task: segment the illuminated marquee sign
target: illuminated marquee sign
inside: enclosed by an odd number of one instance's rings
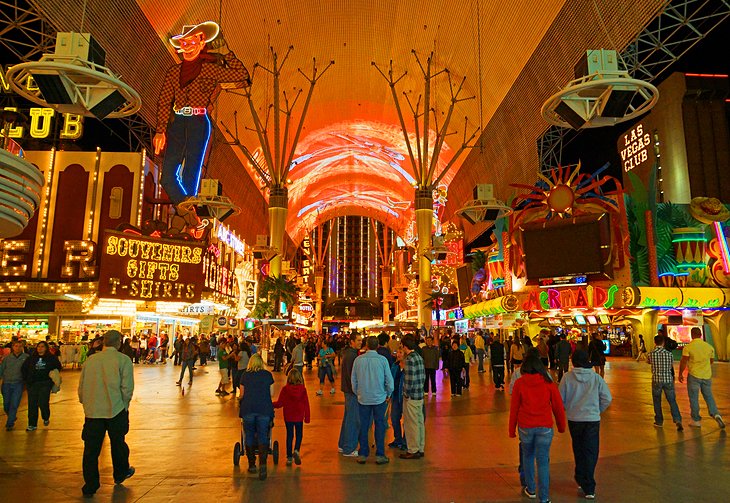
[[[531,291],[528,299],[523,305],[523,310],[528,311],[537,311],[554,310],[576,308],[604,308],[609,309],[614,306],[619,286],[613,285],[606,289],[599,287],[590,286],[574,288],[550,289],[539,291]]]
[[[215,246],[211,245],[208,249],[203,258],[204,287],[208,290],[233,298],[238,298],[239,292],[238,280],[236,276],[224,263],[225,258]]]
[[[196,243],[156,239],[110,231],[106,231],[101,249],[102,257],[99,278],[99,298],[106,298],[151,301],[180,301],[194,303],[200,301],[203,281],[201,263],[203,259],[204,248]]]
[[[65,260],[59,275],[64,278],[75,279],[87,279],[92,277],[96,274],[97,268],[93,266],[96,260],[95,242],[87,240],[66,240],[64,246]],[[31,240],[3,240],[0,244],[0,277],[23,277],[28,276],[29,268],[32,267],[33,258],[31,250]]]
[[[730,302],[730,290],[717,288],[679,288],[673,287],[669,288],[657,287],[626,287],[622,293],[624,303],[628,306],[644,308],[680,308],[697,309],[726,307]]]
[[[311,263],[310,259],[311,255],[311,245],[309,236],[307,235],[304,239],[302,245],[303,250],[304,254],[304,258],[302,264],[302,275],[307,279],[308,279],[312,271]]]
[[[618,146],[624,171],[628,172],[649,162],[654,160],[650,133],[644,131],[644,124],[638,124],[619,139]]]
[[[218,240],[224,243],[232,249],[240,256],[243,257],[245,252],[245,246],[244,242],[240,239],[224,225],[218,222],[217,235]]]

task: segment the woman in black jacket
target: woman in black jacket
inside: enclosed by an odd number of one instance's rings
[[[462,382],[461,373],[465,365],[465,360],[464,353],[459,348],[459,344],[457,340],[453,340],[452,347],[448,357],[449,359],[449,375],[451,390],[451,396],[462,396]]]
[[[22,369],[23,375],[27,385],[28,401],[28,424],[27,431],[37,430],[38,414],[39,407],[45,427],[49,425],[50,418],[50,396],[53,383],[48,374],[54,369],[61,370],[61,364],[57,357],[50,353],[47,343],[42,341],[38,343],[34,352],[24,363]]]

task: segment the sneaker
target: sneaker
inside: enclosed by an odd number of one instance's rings
[[[333,387],[332,389],[331,387],[330,394],[335,394],[335,388]]]
[[[390,448],[400,448],[401,444],[401,443],[394,441],[388,444],[389,449]]]
[[[7,432],[8,430],[8,432],[13,430],[14,429],[14,425],[6,425],[6,427],[5,428]]]
[[[127,473],[122,480],[115,480],[115,484],[121,484],[126,480],[132,477],[135,473],[135,469],[133,466],[129,466],[128,472]]]
[[[26,432],[27,430],[28,432],[37,430],[37,427],[35,426],[30,426],[30,425],[26,428]]]
[[[291,457],[287,457],[286,462],[286,466],[291,466],[293,463],[293,459]]]
[[[589,499],[591,500],[595,499],[595,494],[586,494],[585,497],[585,499]]]
[[[322,390],[318,390],[316,393],[317,396],[321,396],[323,395],[323,391]]]
[[[344,452],[342,448],[338,448],[338,453],[342,453]]]
[[[176,386],[181,386],[181,381],[177,381],[176,384]]]
[[[653,424],[654,427],[661,428],[663,427],[663,424],[655,422]]]
[[[681,422],[677,422],[679,423],[676,423],[676,427],[678,432],[683,432],[684,430],[683,426]]]
[[[221,396],[228,396],[230,393],[224,390],[223,389],[220,393]]]
[[[523,490],[524,495],[530,499],[535,499],[536,497],[536,493],[532,493],[528,491],[527,487],[524,487]]]
[[[414,453],[407,452],[400,454],[399,458],[402,459],[420,459],[421,457],[418,452]]]
[[[296,465],[301,465],[301,457],[298,451],[296,449],[294,452],[293,450],[293,455],[294,461]]]
[[[377,465],[381,465],[388,464],[389,462],[389,458],[386,456],[379,456],[377,457],[376,458],[376,463]]]
[[[722,418],[719,414],[715,414],[714,418],[720,428],[723,429],[725,428],[725,424]]]
[[[690,424],[691,427],[700,428],[701,426],[701,421],[691,421]]]
[[[365,464],[367,459],[365,456],[358,456],[357,461],[358,464]]]
[[[45,426],[49,426],[50,422],[49,420],[45,420],[43,421],[44,425]]]
[[[358,457],[359,454],[357,450],[352,451],[354,452],[348,453],[343,453],[343,456],[346,457]]]
[[[221,394],[221,390],[217,389],[215,392],[216,395],[220,395]]]

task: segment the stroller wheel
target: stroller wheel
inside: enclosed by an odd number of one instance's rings
[[[278,465],[279,457],[279,442],[274,440],[272,448],[272,453],[273,461],[275,465]]]
[[[233,452],[233,462],[234,466],[238,466],[242,451],[242,448],[240,442],[236,442]]]

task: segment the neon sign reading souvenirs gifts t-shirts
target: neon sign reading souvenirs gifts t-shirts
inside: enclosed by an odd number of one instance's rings
[[[576,308],[611,308],[615,305],[616,294],[618,291],[618,286],[612,285],[607,289],[595,286],[590,286],[573,288],[551,289],[530,292],[529,297],[523,305],[523,310],[528,311],[537,311],[554,310]]]
[[[158,239],[109,231],[106,231],[101,249],[102,258],[99,276],[99,298],[156,301],[182,301],[192,303],[200,301],[202,289],[202,273],[203,247],[199,243]]]

